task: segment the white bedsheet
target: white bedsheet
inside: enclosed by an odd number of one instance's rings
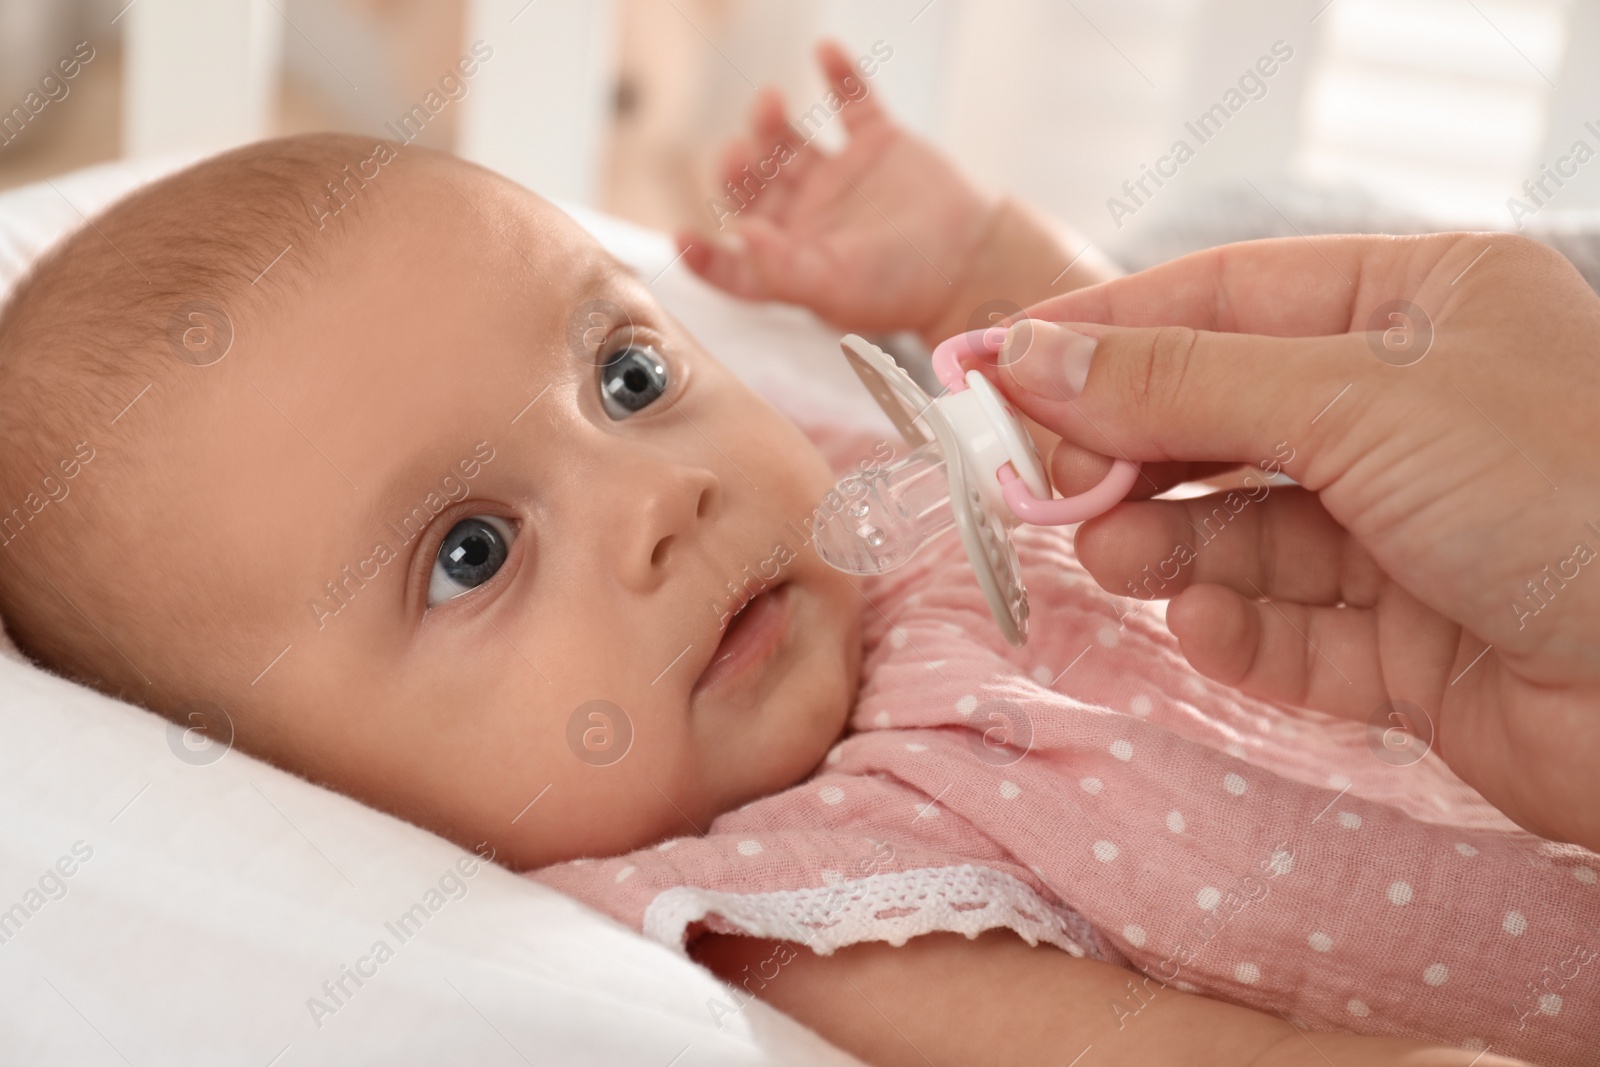
[[[486,864],[464,879],[454,866],[467,854],[440,838],[233,751],[203,765],[178,758],[167,722],[32,667],[7,646],[0,662],[0,1060],[7,1064],[241,1064],[280,1067],[314,1063],[637,1064],[641,1067],[857,1063],[759,1002],[717,1026],[705,1004],[724,989],[707,971],[543,887]],[[735,304],[692,279],[663,237],[593,213],[574,211],[609,247],[654,284],[664,303],[715,352],[757,387],[873,421],[877,413],[838,355],[836,336],[796,309]],[[0,295],[41,249],[127,189],[173,166],[169,163],[102,167],[0,195]],[[442,901],[404,942],[388,927],[415,905]],[[372,977],[345,981],[337,1003],[323,988],[357,965]],[[393,956],[379,963],[372,952],[381,939]]]

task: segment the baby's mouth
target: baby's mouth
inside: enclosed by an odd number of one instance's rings
[[[691,695],[696,695],[745,674],[751,669],[767,661],[789,631],[789,583],[784,582],[765,590],[749,600],[730,618],[710,659],[695,683]]]

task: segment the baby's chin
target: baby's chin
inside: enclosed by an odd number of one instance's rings
[[[815,774],[829,751],[844,736],[860,685],[862,598],[846,576],[821,563],[808,548],[809,558],[783,589],[792,606],[793,639],[774,692],[758,713],[767,721],[766,757],[758,763],[762,776],[733,798],[735,805],[794,786]]]

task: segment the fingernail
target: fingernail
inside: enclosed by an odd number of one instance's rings
[[[1000,351],[1000,362],[1009,366],[1017,382],[1031,392],[1054,399],[1075,397],[1083,390],[1098,339],[1056,324],[1034,319],[1025,319],[1010,327]]]

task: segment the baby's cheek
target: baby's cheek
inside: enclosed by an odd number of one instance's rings
[[[545,666],[561,695],[550,694],[528,711],[544,718],[547,741],[517,774],[535,788],[553,782],[545,800],[561,799],[544,811],[545,799],[535,804],[526,818],[537,816],[547,847],[575,855],[606,855],[624,852],[707,825],[714,805],[713,778],[699,765],[685,695],[688,682],[661,671],[655,660],[606,639],[620,624],[602,626],[592,639],[596,646],[609,651],[603,662],[585,662],[579,655]]]
[[[816,607],[801,620],[805,642],[790,684],[795,738],[784,762],[789,784],[813,769],[842,735],[859,690],[861,654],[861,598],[847,576],[822,563],[812,552],[802,557],[810,571],[803,576]]]
[[[626,756],[611,764],[586,762],[597,757],[591,753],[581,760],[564,748],[548,765],[520,768],[514,790],[503,794],[490,810],[480,811],[488,831],[505,842],[524,867],[536,867],[580,857],[623,854],[662,839],[691,831],[683,813],[695,818],[702,828],[709,820],[697,814],[702,807],[675,780],[669,768],[650,766],[650,744],[636,737]]]

